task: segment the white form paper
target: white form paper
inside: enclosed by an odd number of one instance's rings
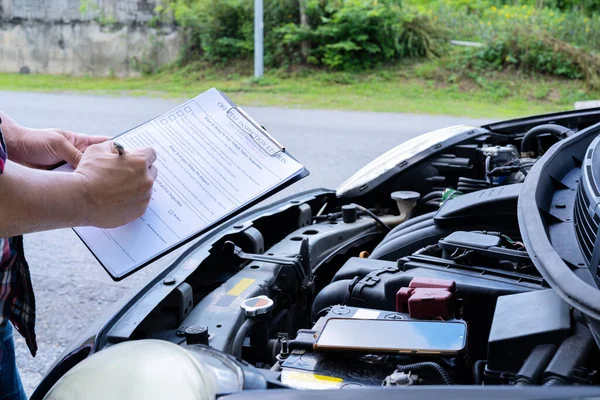
[[[117,140],[127,151],[146,146],[152,146],[158,155],[155,164],[159,172],[153,188],[153,195],[146,213],[140,218],[119,228],[107,229],[92,227],[79,227],[74,230],[113,277],[118,278],[153,259],[212,224],[303,172],[303,166],[284,152],[278,152],[277,143],[244,116],[216,89],[211,89],[204,93],[159,117],[144,124],[120,136]]]

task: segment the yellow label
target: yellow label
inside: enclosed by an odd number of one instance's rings
[[[302,389],[328,389],[339,388],[343,382],[342,378],[335,377],[315,374],[303,371],[284,369],[281,379],[283,383],[291,387]]]
[[[237,296],[238,296],[244,292],[254,281],[255,283],[255,279],[245,278],[243,279],[242,279],[233,287],[227,292],[228,295]]]

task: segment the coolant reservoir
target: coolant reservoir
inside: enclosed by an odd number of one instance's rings
[[[140,340],[118,344],[91,356],[75,366],[57,382],[46,396],[45,400],[103,400],[107,399],[118,400],[124,399],[135,400],[141,399],[148,400],[168,399],[189,400],[214,400],[218,389],[218,382],[209,365],[183,348],[170,342],[155,340]]]

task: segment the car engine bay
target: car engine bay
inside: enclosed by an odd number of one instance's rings
[[[600,145],[597,117],[516,123],[512,126],[465,128],[460,140],[433,147],[424,159],[399,163],[375,184],[355,185],[345,191],[316,190],[284,202],[253,219],[238,221],[212,238],[202,240],[181,258],[176,270],[167,270],[137,302],[104,330],[95,351],[123,342],[142,339],[157,339],[183,346],[211,361],[215,370],[232,371],[237,378],[219,380],[219,394],[258,388],[330,389],[432,385],[600,385],[599,332],[597,319],[566,301],[550,284],[527,249],[532,238],[523,235],[522,219],[518,214],[524,183],[537,162],[553,145],[580,136],[586,136],[578,154],[570,155],[552,181],[553,190],[565,192],[542,212],[550,219],[545,229],[554,235],[553,246],[577,277],[600,294],[596,244],[600,217],[591,213],[600,196],[596,182],[583,187],[584,177],[598,174],[598,167],[584,162],[589,151]]]

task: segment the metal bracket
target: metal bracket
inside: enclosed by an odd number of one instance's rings
[[[298,206],[299,213],[298,220],[298,228],[300,228],[308,226],[312,223],[312,209],[309,204],[303,203]]]
[[[193,308],[193,290],[191,286],[187,283],[183,282],[175,288],[174,292],[176,293],[179,308],[178,321],[179,323],[184,320]]]
[[[305,285],[310,278],[310,270],[307,271],[304,266],[305,261],[302,256],[297,256],[293,258],[289,258],[265,255],[257,254],[247,253],[230,241],[226,241],[223,246],[223,250],[225,254],[233,256],[243,260],[263,262],[288,266],[292,266],[301,282],[303,282]],[[300,248],[307,248],[307,242],[305,245],[304,241],[309,241],[305,238]]]
[[[249,239],[252,244],[253,248],[253,252],[260,254],[264,252],[264,239],[262,234],[259,230],[254,227],[249,227],[242,232],[245,237]]]

